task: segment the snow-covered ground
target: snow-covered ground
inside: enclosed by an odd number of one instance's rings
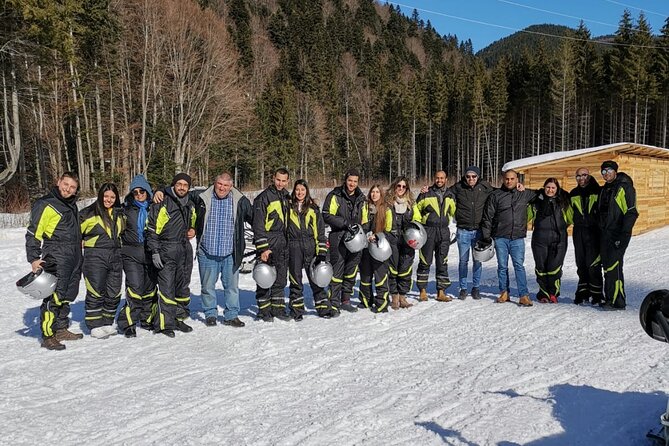
[[[135,340],[117,336],[103,341],[85,336],[84,340],[67,343],[66,351],[54,352],[39,348],[39,304],[15,290],[14,282],[29,270],[24,255],[24,229],[8,229],[0,232],[0,287],[5,290],[0,302],[0,445],[54,444],[59,445],[159,444],[348,445],[434,444],[471,445],[644,445],[646,431],[657,426],[667,401],[669,348],[647,337],[640,328],[637,308],[650,290],[669,287],[669,227],[633,238],[625,260],[628,309],[623,312],[602,312],[596,308],[573,305],[571,297],[577,282],[571,245],[567,255],[561,304],[522,308],[512,304],[496,304],[496,274],[493,262],[484,265],[484,299],[441,303],[431,300],[410,309],[377,315],[362,311],[331,320],[318,319],[312,309],[303,322],[255,322],[254,284],[248,274],[241,277],[243,329],[205,326],[200,308],[197,263],[191,281],[194,332],[171,339],[141,330]],[[83,330],[83,282],[80,297],[72,307],[73,330]],[[526,266],[531,290],[536,290],[528,237]],[[452,281],[457,277],[457,246],[452,246],[450,269]]]

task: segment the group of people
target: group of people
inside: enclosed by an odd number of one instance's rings
[[[220,278],[224,297],[223,325],[242,328],[245,324],[239,318],[239,272],[245,252],[245,224],[252,225],[256,262],[272,266],[277,275],[269,287],[256,286],[257,320],[271,322],[275,319],[301,321],[305,314],[302,272],[306,272],[318,317],[337,318],[342,311],[355,312],[363,308],[379,313],[413,306],[406,297],[412,286],[415,253],[419,256],[416,278],[420,301],[428,301],[427,285],[431,263],[435,261],[436,301],[447,302],[454,298],[445,292],[451,284],[448,272],[448,253],[451,242],[450,219],[456,220],[459,257],[459,299],[481,299],[481,263],[474,258],[471,292],[468,288],[468,263],[473,251],[495,246],[500,294],[496,302],[510,302],[508,257],[513,263],[521,306],[532,306],[523,263],[528,219],[535,221],[531,245],[535,261],[539,302],[557,302],[567,242],[567,226],[574,224],[574,243],[579,280],[574,303],[601,303],[604,309],[625,309],[625,298],[622,260],[636,219],[635,194],[631,179],[612,161],[606,161],[601,170],[605,183],[601,188],[585,167],[576,171],[577,187],[567,194],[555,178],[549,178],[538,192],[524,189],[513,169],[505,172],[502,186],[496,189],[482,179],[479,167],[469,166],[460,180],[449,188],[445,171],[436,172],[433,185],[423,187],[417,197],[411,192],[409,179],[401,175],[386,189],[379,184],[371,185],[366,196],[359,187],[360,173],[353,168],[346,173],[342,184],[327,194],[321,211],[304,179],[298,179],[288,193],[289,172],[282,168],[275,170],[271,184],[251,201],[233,186],[231,174],[221,173],[205,191],[192,189],[192,178],[185,173],[176,174],[170,186],[153,191],[145,177],[139,174],[132,181],[123,202],[114,183],[102,184],[95,202],[80,211],[76,207],[78,179],[75,173],[65,172],[48,194],[34,203],[26,236],[27,258],[36,274],[41,268],[59,278],[53,293],[43,300],[40,310],[42,346],[53,351],[65,349],[63,342],[83,338],[82,334],[69,331],[69,306],[76,298],[82,273],[86,285],[85,323],[93,337],[106,338],[119,332],[132,339],[141,327],[173,338],[176,331],[189,332],[190,280],[194,258],[198,259],[202,307],[207,327],[219,324],[216,286]],[[313,266],[328,261],[333,273],[328,287],[312,278]],[[402,235],[417,221],[426,235],[421,246]],[[365,248],[352,250],[347,243],[356,231],[362,231],[366,240]],[[371,249],[384,243],[390,250],[382,259]],[[352,303],[357,274],[360,278],[358,305]],[[123,272],[127,299],[119,312]],[[283,292],[289,281],[288,306]],[[196,237],[195,254],[190,241]]]

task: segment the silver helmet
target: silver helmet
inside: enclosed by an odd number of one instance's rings
[[[369,243],[368,249],[371,256],[376,260],[380,262],[384,262],[390,258],[392,254],[392,249],[390,243],[387,239],[384,233],[380,232],[380,233],[375,234],[377,241]]]
[[[261,261],[257,261],[253,269],[252,276],[255,281],[260,288],[268,289],[272,287],[277,277],[277,272],[275,267]]]
[[[493,240],[488,243],[484,242],[483,240],[478,240],[473,250],[473,259],[480,262],[485,262],[493,258],[495,254],[494,244]]]
[[[322,261],[316,264],[316,256],[310,263],[310,275],[313,282],[319,287],[324,288],[329,285],[331,280],[333,276],[333,268],[331,264],[326,261]]]
[[[33,298],[42,300],[50,296],[55,291],[57,284],[57,277],[41,269],[39,269],[36,273],[31,272],[20,279],[16,283],[17,289],[23,293]]]
[[[362,226],[358,224],[355,224],[348,227],[344,235],[344,244],[348,251],[352,253],[356,253],[361,251],[367,247],[367,238],[363,230]]]
[[[417,221],[413,221],[409,223],[409,227],[405,230],[403,235],[404,239],[409,246],[417,250],[422,248],[425,244],[427,240],[427,233],[423,225]]]

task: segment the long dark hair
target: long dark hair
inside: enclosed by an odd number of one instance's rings
[[[95,203],[95,214],[101,217],[102,220],[107,229],[112,228],[113,224],[110,216],[104,205],[104,193],[108,191],[112,191],[115,195],[115,201],[111,208],[120,207],[120,201],[118,189],[114,183],[105,183],[101,185],[99,190],[97,199]]]
[[[569,205],[569,198],[567,193],[562,189],[558,180],[554,177],[550,177],[545,180],[543,187],[545,188],[547,184],[551,183],[555,184],[557,188],[556,192],[555,199],[559,206],[562,210],[566,209]],[[545,190],[542,190],[542,194],[545,195]]]
[[[367,195],[367,200],[369,204],[374,204],[376,208],[376,214],[373,228],[374,233],[383,232],[385,228],[386,208],[387,208],[384,197],[384,192],[380,184],[373,184],[370,188]],[[374,203],[371,198],[371,193],[374,188],[379,189],[380,197],[378,202]]]
[[[310,207],[315,208],[316,206],[315,200],[311,196],[309,187],[305,179],[299,179],[294,182],[293,189],[290,196],[291,207],[297,212],[299,203],[296,197],[296,186],[300,185],[306,188],[306,194],[304,199],[302,208],[302,212],[306,212],[306,209]]]

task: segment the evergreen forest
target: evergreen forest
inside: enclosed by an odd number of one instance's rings
[[[527,156],[625,141],[667,147],[669,123],[669,17],[661,30],[651,30],[645,16],[621,11],[618,30],[607,39],[594,39],[583,23],[576,29],[548,25],[532,27],[544,32],[519,34],[503,39],[476,55],[470,41],[439,32],[416,12],[407,17],[397,7],[371,0],[4,0],[0,8],[0,56],[2,99],[0,125],[0,209],[10,212],[27,211],[31,198],[41,194],[65,170],[79,173],[82,194],[93,195],[102,182],[113,181],[125,189],[131,177],[141,172],[155,185],[168,183],[176,171],[189,171],[197,185],[206,185],[223,169],[232,172],[240,189],[265,188],[274,169],[286,166],[293,176],[321,186],[337,185],[348,166],[360,167],[364,181],[387,182],[400,173],[422,181],[441,168],[456,178],[468,164],[480,165],[485,177],[495,181],[504,162]]]

